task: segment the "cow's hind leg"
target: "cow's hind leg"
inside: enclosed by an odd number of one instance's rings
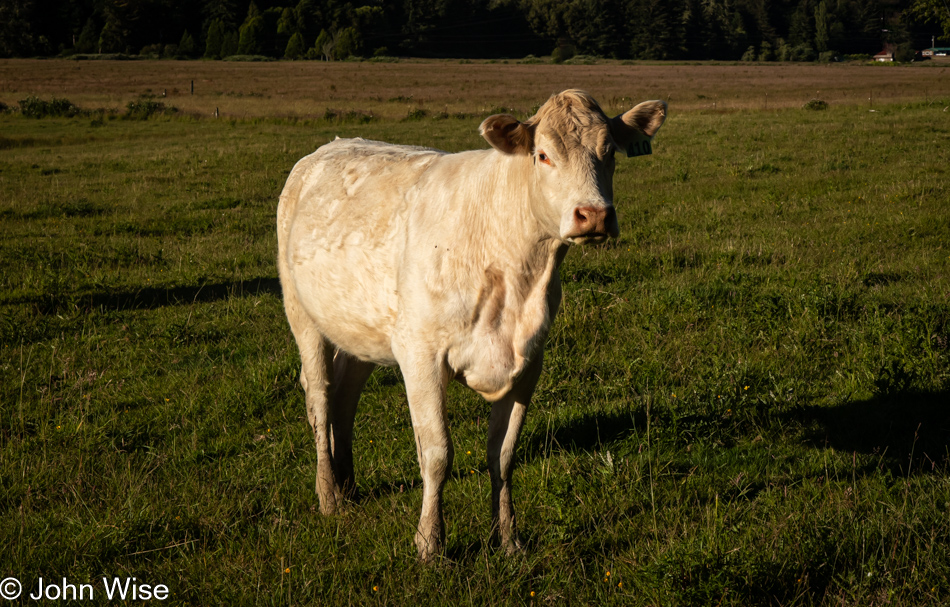
[[[356,496],[356,488],[352,452],[354,420],[361,392],[366,382],[376,365],[372,363],[362,361],[338,349],[334,355],[333,368],[333,382],[330,391],[332,418],[332,453],[335,478],[339,483],[344,497],[353,500]]]
[[[294,332],[300,350],[302,363],[301,384],[305,390],[308,419],[313,430],[317,454],[316,489],[322,514],[332,514],[336,512],[343,499],[341,487],[334,473],[331,432],[332,415],[329,390],[333,374],[332,347],[316,329],[311,327],[299,333],[294,326]]]
[[[308,420],[312,428],[317,451],[317,469],[315,483],[322,514],[334,514],[342,502],[341,485],[335,475],[332,450],[331,426],[332,416],[330,387],[333,379],[333,346],[329,343],[301,304],[288,260],[287,241],[289,237],[287,212],[284,206],[286,201],[282,199],[278,212],[278,267],[283,293],[285,311],[301,356],[301,374],[300,381],[305,393]]]
[[[526,411],[541,371],[543,356],[539,354],[538,358],[530,363],[511,391],[498,401],[493,403],[489,423],[487,453],[492,489],[492,504],[493,536],[508,554],[521,550],[522,544],[517,533],[514,508],[512,500],[512,478],[515,460],[516,443],[525,418]]]

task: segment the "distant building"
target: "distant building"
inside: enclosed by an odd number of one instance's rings
[[[889,62],[893,62],[896,49],[896,45],[892,44],[885,44],[884,49],[877,54],[873,56],[874,61]]]
[[[923,50],[921,53],[924,59],[946,59],[950,58],[950,47],[934,47]]]

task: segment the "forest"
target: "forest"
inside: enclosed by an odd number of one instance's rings
[[[203,0],[0,0],[0,57],[112,55],[218,59],[235,56],[286,59],[340,60],[352,57],[420,57],[495,58],[551,55],[556,62],[578,54],[620,59],[832,61],[842,57],[871,55],[892,44],[898,60],[913,60],[914,51],[950,42],[950,7],[946,0],[311,0]]]

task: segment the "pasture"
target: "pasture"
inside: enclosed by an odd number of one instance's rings
[[[29,593],[39,578],[95,584],[97,604],[105,604],[101,577],[129,577],[170,588],[169,605],[506,604],[569,605],[935,605],[950,602],[950,74],[936,67],[810,66],[569,66],[433,63],[352,64],[0,61],[0,100],[10,106],[29,95],[66,97],[83,109],[118,108],[118,114],[36,119],[0,113],[0,578],[15,577]],[[443,564],[418,565],[412,539],[422,497],[409,414],[399,373],[379,369],[367,384],[355,428],[356,479],[362,498],[336,517],[321,517],[314,489],[315,453],[300,386],[298,353],[283,312],[275,262],[277,196],[294,162],[339,134],[458,150],[487,146],[476,127],[496,107],[512,108],[522,118],[551,93],[570,86],[586,87],[613,114],[631,99],[670,98],[670,114],[649,156],[619,160],[614,186],[622,236],[606,245],[571,250],[561,270],[565,298],[547,344],[545,366],[520,443],[514,493],[527,552],[511,558],[490,546],[490,484],[484,456],[488,404],[459,385],[449,388],[456,468],[445,490],[447,550]],[[118,117],[127,102],[163,91],[179,112],[137,120]],[[800,109],[816,92],[831,105],[823,112]],[[885,92],[867,106],[869,86]]]

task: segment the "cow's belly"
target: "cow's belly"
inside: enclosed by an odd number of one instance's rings
[[[386,247],[365,249],[358,246],[346,246],[330,249],[315,246],[303,239],[295,250],[309,252],[305,254],[291,252],[291,271],[301,305],[323,335],[339,348],[360,359],[386,365],[395,364],[391,342],[396,306],[395,270],[393,266],[392,253]]]
[[[341,349],[359,358],[383,364],[394,364],[391,339],[396,311],[396,264],[404,247],[407,206],[406,194],[418,180],[421,172],[444,153],[429,150],[358,140],[338,140],[322,147],[296,165],[283,191],[278,212],[278,228],[287,276],[292,279],[301,305],[320,333]]]

